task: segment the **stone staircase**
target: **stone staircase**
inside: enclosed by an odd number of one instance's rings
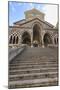
[[[49,48],[33,47],[34,48],[27,47],[25,51],[22,51],[24,52],[20,54],[15,57],[9,64],[9,88],[20,88],[35,87],[50,86],[57,86],[58,84],[58,57],[57,59],[58,55],[57,48],[51,48],[53,49]]]

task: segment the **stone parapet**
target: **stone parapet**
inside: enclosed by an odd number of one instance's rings
[[[10,48],[9,51],[9,62],[16,56],[20,53],[25,49],[26,45],[23,45],[17,48]]]

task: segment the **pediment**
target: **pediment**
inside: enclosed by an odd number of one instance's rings
[[[48,26],[48,27],[52,28],[55,27],[51,24],[45,21],[43,21],[38,18],[34,18],[32,19],[22,21],[24,22],[19,21],[14,23],[16,25],[23,26],[27,25],[28,27],[30,23],[35,22],[36,22],[36,21]]]

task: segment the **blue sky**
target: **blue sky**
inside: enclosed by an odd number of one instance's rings
[[[14,22],[21,20],[25,18],[24,12],[27,10],[29,10],[33,8],[35,8],[39,10],[44,13],[45,13],[45,20],[49,22],[54,25],[56,25],[58,17],[57,19],[57,6],[55,5],[39,4],[35,3],[30,3],[18,2],[14,2],[10,1],[9,4],[9,24],[10,26],[13,25]]]
[[[9,25],[13,25],[13,22],[20,20],[25,18],[24,11],[29,10],[33,8],[35,8],[41,11],[42,11],[42,9],[44,6],[44,4],[40,4],[32,3],[26,3],[14,2],[9,2]]]

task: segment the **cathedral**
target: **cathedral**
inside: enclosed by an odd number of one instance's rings
[[[14,25],[13,26],[9,26],[9,47],[18,47],[22,45],[23,44],[25,44],[31,47],[36,47],[34,46],[39,47],[45,47],[53,45],[51,46],[57,46],[58,44],[58,22],[56,25],[56,27],[55,27],[51,24],[48,22],[44,20],[45,16],[45,14],[38,10],[34,8],[32,10],[28,10],[24,12],[25,16],[25,19],[20,20],[13,23]]]
[[[45,16],[45,14],[38,10],[34,8],[32,10],[28,10],[24,12],[25,16],[25,19],[20,20],[16,22],[14,22],[13,26],[9,26],[9,32],[8,30],[9,34],[9,75],[8,79],[9,79],[8,87],[9,89],[18,88],[25,88],[36,87],[53,86],[58,86],[58,80],[59,82],[58,77],[59,79],[58,73],[58,69],[59,71],[58,66],[58,23],[54,26],[48,22],[44,20]]]

